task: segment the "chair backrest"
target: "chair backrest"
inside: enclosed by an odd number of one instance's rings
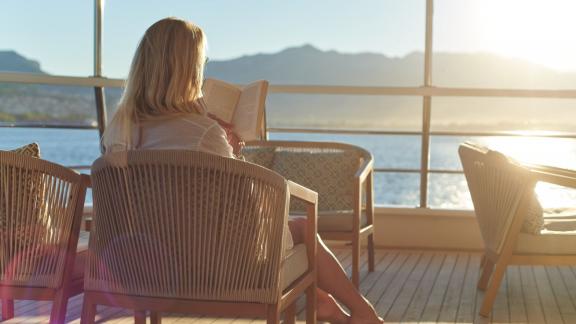
[[[505,239],[508,234],[515,216],[524,217],[525,215],[517,213],[522,201],[528,203],[533,196],[535,181],[528,170],[499,152],[490,150],[481,146],[467,142],[459,146],[459,154],[473,203],[476,216],[486,248],[498,254],[501,252]]]
[[[0,151],[0,286],[25,286],[51,288],[60,288],[65,274],[71,270],[72,261],[75,256],[84,202],[86,187],[82,176],[62,166],[46,161],[16,153]]]
[[[363,162],[367,160],[372,160],[372,155],[364,149],[350,144],[327,142],[260,141],[247,143],[242,152],[247,161],[258,164],[277,172],[287,179],[305,186],[317,192],[319,197],[318,206],[318,211],[351,211],[354,207],[354,176]],[[294,200],[291,204],[291,211],[305,211],[304,203]]]
[[[85,290],[109,292],[141,296],[229,301],[276,302],[280,295],[280,265],[283,252],[283,228],[287,223],[287,204],[289,200],[286,180],[278,174],[253,164],[200,152],[163,150],[119,152],[103,156],[94,162],[92,170],[94,217],[89,246],[90,252],[85,279]]]

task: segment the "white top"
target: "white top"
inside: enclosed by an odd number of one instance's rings
[[[164,118],[158,118],[140,123],[140,128],[134,130],[133,141],[135,148],[140,150],[163,149],[188,150],[205,152],[221,156],[233,158],[233,150],[227,140],[227,135],[221,126],[214,120],[206,116],[194,113],[184,115],[172,116]]]
[[[164,149],[170,149],[200,151],[226,157],[234,158],[233,150],[227,139],[227,135],[221,126],[214,120],[206,116],[194,113],[184,115],[172,116],[164,118],[158,118],[140,123],[140,127],[134,130],[133,137],[133,143],[135,143],[135,149],[141,150]],[[288,226],[284,226],[284,237],[286,250],[292,249],[294,244]]]

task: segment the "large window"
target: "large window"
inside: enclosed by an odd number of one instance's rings
[[[40,126],[51,126],[55,125],[89,127],[94,127],[96,123],[96,114],[93,89],[89,87],[71,86],[24,84],[0,83],[0,123],[16,123]]]
[[[439,86],[460,87],[546,89],[574,88],[576,77],[576,33],[576,22],[573,18],[573,14],[576,10],[576,2],[559,0],[434,0],[434,83]]]
[[[93,1],[61,0],[53,1],[2,1],[0,8],[0,71],[35,73],[45,73],[55,75],[86,76],[93,75]]]
[[[429,206],[433,208],[472,208],[457,153],[458,144],[469,139],[490,145],[523,160],[536,157],[532,162],[574,168],[576,143],[572,121],[576,116],[576,37],[575,2],[560,0],[361,0],[354,2],[341,0],[295,1],[168,1],[103,0],[102,43],[102,78],[89,78],[94,68],[94,18],[95,1],[56,0],[51,2],[13,1],[3,3],[0,17],[0,126],[47,126],[61,129],[1,128],[0,148],[11,148],[32,141],[40,141],[45,158],[68,165],[90,164],[99,153],[96,129],[73,130],[69,127],[95,128],[97,120],[94,87],[104,87],[109,120],[113,116],[122,91],[119,87],[126,76],[136,47],[146,28],[163,17],[174,16],[193,21],[203,28],[208,38],[206,75],[236,83],[246,83],[258,79],[268,79],[271,85],[265,113],[271,139],[338,141],[359,145],[371,151],[375,158],[375,190],[377,203],[386,206]],[[565,138],[528,138],[495,136],[504,132],[533,135],[564,132]],[[542,196],[576,198],[554,187]],[[432,33],[426,33],[427,4],[433,19]],[[425,76],[424,57],[432,57],[431,74]],[[58,151],[65,139],[74,139],[68,148]],[[432,44],[432,53],[424,53],[426,41]]]
[[[276,84],[301,84],[387,86],[413,86],[421,84],[423,67],[424,26],[425,0],[386,1],[372,0],[351,1],[336,0],[308,1],[304,0],[288,1],[179,1],[147,2],[132,0],[107,0],[104,18],[104,74],[110,77],[124,78],[127,74],[131,58],[137,43],[148,26],[165,16],[175,16],[191,20],[203,28],[208,38],[208,55],[210,59],[206,73],[234,82],[242,82],[246,79],[265,78]]]
[[[432,101],[432,112],[431,130],[436,131],[530,131],[556,131],[573,132],[576,118],[576,99],[540,98],[468,97],[435,97]]]

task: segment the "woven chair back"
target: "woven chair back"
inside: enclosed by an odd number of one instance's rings
[[[287,179],[303,185],[317,192],[319,197],[318,204],[318,212],[341,211],[352,211],[354,207],[354,191],[355,185],[354,176],[362,162],[371,158],[370,153],[360,147],[339,143],[267,141],[269,142],[258,142],[253,145],[249,143],[242,151],[247,161],[258,164],[277,172]],[[302,212],[306,209],[302,202],[295,200],[291,202],[291,211]]]
[[[475,213],[486,248],[500,255],[506,237],[510,229],[514,217],[524,196],[533,192],[535,183],[527,170],[500,153],[469,143],[460,146],[459,153],[474,207]]]
[[[90,240],[90,253],[85,281],[86,290],[109,292],[142,296],[226,301],[276,302],[280,294],[280,266],[283,250],[283,228],[287,221],[287,186],[284,178],[262,167],[236,160],[199,152],[165,151],[136,151],[115,153],[104,156],[95,161],[92,167],[93,194],[95,215]]]
[[[76,245],[78,234],[81,214],[78,210],[84,205],[85,189],[81,176],[66,168],[40,159],[11,152],[0,151],[0,285],[13,286],[24,286],[50,288],[59,288],[62,283],[65,267],[69,257],[74,257]]]

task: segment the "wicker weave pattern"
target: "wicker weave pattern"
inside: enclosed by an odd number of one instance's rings
[[[66,253],[73,228],[75,220],[75,212],[78,204],[83,204],[82,180],[79,175],[63,167],[38,159],[10,152],[0,152],[0,204],[1,208],[0,221],[0,284],[10,286],[28,286],[56,288],[61,286],[67,257]]]
[[[114,153],[100,158],[93,164],[92,175],[95,216],[90,241],[90,253],[84,286],[88,290],[133,295],[227,301],[236,300],[271,303],[276,302],[280,294],[280,266],[283,250],[283,228],[287,221],[287,190],[284,178],[259,166],[235,160],[199,152],[165,151],[138,151]]]
[[[528,191],[533,192],[535,183],[527,170],[513,163],[500,153],[479,147],[475,148],[470,144],[466,146],[460,146],[459,153],[473,203],[480,230],[487,249],[499,254],[502,248],[516,211],[523,196]]]
[[[247,161],[265,166],[279,173],[288,179],[305,185],[319,194],[318,211],[352,211],[354,207],[354,176],[362,162],[366,159],[370,159],[369,153],[352,146],[329,143],[317,144],[313,147],[307,147],[291,145],[284,146],[280,144],[275,147],[248,145],[242,152]],[[291,202],[290,210],[296,212],[302,212],[306,209],[302,202],[295,200]],[[270,155],[273,149],[273,156]]]

